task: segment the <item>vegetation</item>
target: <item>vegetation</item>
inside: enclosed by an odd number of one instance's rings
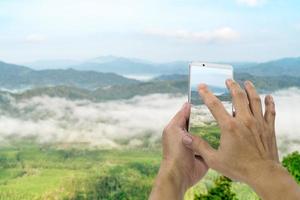
[[[191,128],[190,132],[196,135],[198,135],[200,136],[208,142],[213,148],[217,149],[219,145],[220,139],[220,129],[215,125],[207,125],[209,126],[193,127]]]
[[[300,184],[300,153],[296,151],[284,157],[282,163],[284,167],[288,170],[291,175],[293,175],[297,182]]]
[[[2,146],[0,149],[0,199],[8,200],[13,199],[87,199],[147,199],[151,189],[154,178],[158,172],[161,155],[160,151],[151,148],[108,150],[93,149],[86,147],[63,149],[57,146],[38,145],[30,142],[23,142],[19,143],[13,143],[8,146]],[[236,182],[232,182],[214,171],[210,170],[203,180],[189,190],[184,198],[187,200],[197,199],[204,200],[233,199],[254,200],[258,199],[255,193],[246,185]],[[298,181],[299,179],[299,152],[296,152],[284,158],[283,164]]]
[[[205,194],[195,195],[195,200],[237,200],[236,195],[236,194],[232,192],[231,187],[232,182],[229,178],[222,176],[221,176],[215,180],[215,186],[209,189],[207,194]]]

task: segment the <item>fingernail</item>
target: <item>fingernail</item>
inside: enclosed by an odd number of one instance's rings
[[[191,145],[192,143],[192,138],[190,136],[186,135],[184,135],[183,138],[183,143],[186,145]]]
[[[207,87],[207,85],[203,83],[201,83],[201,85],[200,83],[198,87],[200,91],[201,90],[208,88]]]
[[[274,100],[272,96],[270,94],[268,97],[270,102],[274,102]]]
[[[226,84],[230,85],[233,81],[232,79],[227,79],[226,82]]]
[[[250,81],[248,80],[244,82],[244,85],[248,85],[254,87],[253,83]]]

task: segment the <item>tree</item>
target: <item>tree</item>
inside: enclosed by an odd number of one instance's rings
[[[236,195],[236,194],[231,191],[231,185],[232,181],[228,178],[224,176],[219,176],[215,181],[215,186],[209,189],[207,194],[205,194],[195,195],[195,200],[237,200]]]
[[[300,153],[297,151],[294,152],[284,157],[282,163],[283,165],[296,180],[299,185],[300,183]]]

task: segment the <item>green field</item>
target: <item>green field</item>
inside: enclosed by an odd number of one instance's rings
[[[37,145],[36,143],[28,141],[16,142],[0,147],[0,200],[13,200],[22,199],[26,200],[39,199],[124,199],[137,199],[135,200],[147,199],[150,192],[154,178],[158,171],[161,158],[161,153],[160,148],[117,149],[107,150],[94,149],[87,147],[60,147],[56,145]],[[214,171],[210,170],[204,179],[186,193],[185,200],[194,199],[195,195],[204,195],[215,185],[215,181],[220,175]],[[231,189],[238,199],[249,200],[258,199],[254,192],[244,184],[232,182]],[[216,127],[212,126],[205,129],[201,129],[201,135],[212,141],[216,140],[218,136]],[[207,137],[213,135],[217,137]],[[217,141],[213,144],[217,145]]]

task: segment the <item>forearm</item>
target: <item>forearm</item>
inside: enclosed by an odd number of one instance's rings
[[[179,178],[178,177],[175,171],[168,169],[164,167],[161,167],[157,176],[150,195],[149,200],[164,200],[168,199],[177,200],[182,200],[185,192],[186,191],[186,187],[183,181]]]
[[[278,164],[270,164],[266,167],[261,169],[257,169],[257,177],[249,181],[248,183],[263,200],[280,200],[284,199],[291,200],[300,200],[300,187],[289,173],[283,167]]]

